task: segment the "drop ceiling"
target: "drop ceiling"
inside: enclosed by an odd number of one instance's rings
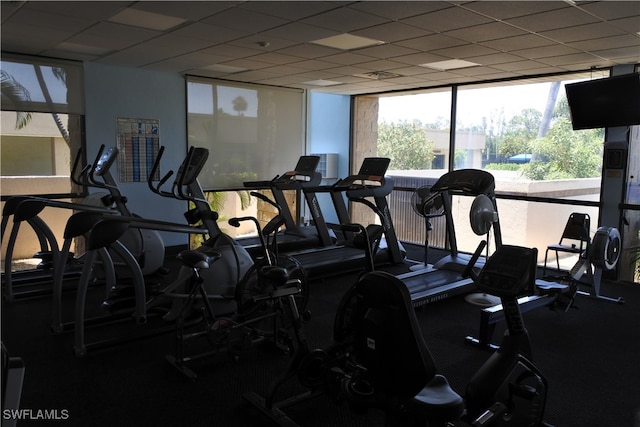
[[[1,48],[3,53],[16,53],[202,76],[344,94],[360,94],[427,88],[447,84],[497,80],[640,63],[640,1],[490,1],[462,2],[434,1],[192,1],[68,1],[2,1],[1,5]]]

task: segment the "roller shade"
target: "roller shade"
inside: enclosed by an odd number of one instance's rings
[[[267,180],[279,174],[293,169],[300,155],[304,154],[305,140],[304,120],[305,114],[305,93],[301,90],[259,85],[244,84],[196,77],[187,77],[188,145],[205,147],[210,150],[209,159],[199,178],[202,185],[207,189],[241,189],[244,181]]]

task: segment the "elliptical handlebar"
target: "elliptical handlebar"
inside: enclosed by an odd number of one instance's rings
[[[280,205],[266,196],[260,193],[251,190],[250,195],[259,199],[271,205],[277,209],[279,216],[281,213],[281,209]]]
[[[161,196],[166,197],[176,198],[174,193],[162,190],[161,188],[169,179],[174,174],[174,170],[170,170],[163,178],[161,178],[156,186],[153,185],[153,177],[158,173],[160,164],[160,160],[163,155],[165,147],[164,146],[160,146],[159,150],[150,173],[148,176],[147,182],[148,186],[152,192]]]
[[[259,221],[255,217],[249,216],[244,217],[234,217],[229,219],[228,222],[232,227],[238,228],[241,222],[246,221],[251,221],[255,224],[257,231],[258,236],[265,255],[265,259],[269,265],[274,265],[274,261],[272,259],[266,244]]]
[[[81,161],[83,150],[79,149],[77,154],[74,160],[70,176],[71,181],[75,184],[82,187],[87,185],[87,175],[93,166],[89,164],[85,165],[79,173],[76,173],[81,163]]]
[[[180,166],[177,173],[170,169],[159,181],[157,185],[153,185],[153,177],[158,173],[161,159],[166,148],[162,145],[159,150],[148,178],[147,183],[152,192],[161,196],[175,199],[194,202],[198,201],[208,203],[207,201],[185,191],[186,188],[195,181],[208,156],[208,151],[202,151],[202,154],[196,159],[196,147],[190,147],[186,157]],[[175,173],[176,177],[172,185],[171,192],[161,189]]]

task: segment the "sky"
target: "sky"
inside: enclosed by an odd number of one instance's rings
[[[457,119],[465,125],[481,124],[483,117],[489,117],[492,113],[504,110],[506,121],[518,114],[524,109],[531,108],[543,111],[545,106],[551,83],[538,83],[525,85],[495,87],[480,89],[459,89],[458,100]],[[449,119],[451,97],[449,91],[426,94],[420,94],[380,98],[379,121],[395,122],[419,120],[423,123],[435,122],[439,116]],[[559,95],[564,93],[565,89],[561,88]]]

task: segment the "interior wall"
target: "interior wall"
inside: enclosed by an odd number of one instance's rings
[[[108,147],[117,146],[116,131],[116,118],[158,119],[160,127],[160,144],[166,147],[161,166],[160,174],[164,175],[169,169],[177,170],[186,154],[186,89],[184,77],[178,74],[120,67],[109,66],[93,63],[85,63],[84,74],[87,154],[89,161],[95,158],[102,143]],[[185,224],[183,214],[187,207],[185,201],[177,201],[161,197],[151,192],[145,182],[119,183],[122,192],[128,199],[128,205],[131,211],[145,218],[176,222]],[[185,234],[171,233],[161,233],[166,246],[182,245],[187,244],[188,238]],[[112,175],[118,180],[117,165],[113,166]]]
[[[350,148],[350,96],[311,92],[309,98],[308,153],[338,153],[338,178],[344,178],[350,174],[349,162]],[[326,194],[318,194],[318,199],[325,221],[337,224],[338,220],[330,196]]]

